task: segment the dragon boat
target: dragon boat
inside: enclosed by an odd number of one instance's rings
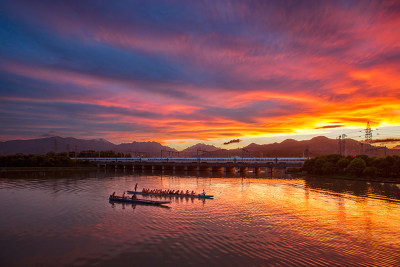
[[[215,196],[212,195],[208,195],[198,194],[193,195],[189,194],[190,195],[184,194],[173,194],[155,193],[146,193],[138,191],[127,191],[128,194],[133,194],[147,196],[159,196],[172,197],[191,198],[207,199],[211,199]]]

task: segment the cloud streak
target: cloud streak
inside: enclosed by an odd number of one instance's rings
[[[239,139],[233,139],[227,142],[224,142],[224,145],[228,145],[234,143],[238,143],[242,141]]]
[[[116,142],[128,142],[134,140],[155,140],[160,142],[194,140],[229,140],[236,137],[244,138],[346,127],[363,126],[369,119],[375,125],[398,125],[400,116],[400,68],[400,5],[395,2],[370,1],[366,3],[357,1],[312,2],[250,1],[233,1],[196,2],[180,1],[123,1],[113,5],[106,1],[39,1],[4,1],[0,4],[4,14],[0,19],[0,52],[0,110],[1,136],[8,138],[32,138],[53,130],[65,136],[103,138]]]

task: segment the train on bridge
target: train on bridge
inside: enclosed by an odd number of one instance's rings
[[[307,158],[302,157],[274,158],[243,158],[239,157],[223,158],[170,158],[166,157],[160,158],[104,158],[95,157],[91,158],[74,158],[80,160],[85,160],[99,162],[120,162],[143,163],[147,162],[150,163],[152,162],[157,163],[181,163],[185,164],[192,163],[219,163],[223,164],[242,163],[271,163],[275,164],[282,163],[290,163],[294,164],[299,163],[303,163]]]

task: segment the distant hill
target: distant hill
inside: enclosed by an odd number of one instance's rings
[[[202,144],[203,143],[199,143],[197,144],[180,151],[179,155],[182,157],[195,157],[198,155],[200,156],[204,154],[205,153],[212,151],[220,150],[220,149],[214,146],[210,145]]]
[[[51,137],[47,138],[26,140],[17,140],[2,142],[0,142],[0,154],[14,154],[18,153],[29,154],[45,154],[49,152],[58,152],[56,153],[74,151],[78,152],[86,150],[103,151],[112,150],[116,152],[130,153],[133,155],[137,152],[142,152],[143,155],[150,156],[160,156],[161,149],[171,150],[176,151],[176,150],[170,148],[162,145],[156,142],[132,142],[134,143],[116,145],[106,140],[102,139],[85,140],[68,137],[69,138],[57,137]]]
[[[61,152],[90,150],[101,151],[112,150],[116,152],[129,153],[135,157],[160,157],[163,149],[163,156],[177,157],[176,150],[156,142],[140,142],[124,143],[117,145],[103,139],[86,140],[73,138],[51,137],[47,138],[26,140],[17,140],[0,142],[0,154],[14,154],[18,153],[29,154],[45,154],[49,152]],[[338,140],[319,136],[310,140],[298,141],[291,139],[287,139],[280,143],[266,144],[262,145],[253,143],[241,149],[221,149],[214,146],[199,143],[184,150],[179,152],[179,156],[184,157],[196,157],[199,149],[199,156],[203,158],[210,157],[231,157],[235,156],[244,157],[301,157],[308,148],[309,156],[313,157],[328,154],[339,154],[339,148]],[[345,139],[346,155],[354,155],[362,153],[371,156],[384,156],[385,149],[381,147],[376,147],[351,139]],[[400,155],[400,149],[386,149],[386,155]]]
[[[115,152],[130,153],[134,157],[145,157],[149,156],[154,157],[160,157],[161,155],[161,150],[165,150],[163,152],[163,156],[176,156],[176,154],[173,154],[167,151],[169,151],[177,152],[178,151],[174,149],[167,146],[164,146],[159,143],[155,142],[133,142],[131,143],[123,143],[119,145],[116,145],[114,149]]]
[[[202,157],[230,157],[234,156],[245,157],[301,157],[307,148],[309,152],[309,156],[313,157],[328,154],[339,154],[339,145],[338,140],[319,136],[320,137],[315,137],[310,140],[298,141],[291,139],[287,139],[280,143],[267,144],[261,145],[253,143],[241,149],[232,149],[230,150],[222,149],[202,154]],[[372,156],[384,156],[384,149],[366,144],[362,144],[361,142],[351,139],[345,139],[345,154],[347,155],[366,154]],[[396,149],[386,149],[386,155],[400,155],[400,150]]]
[[[2,142],[0,142],[0,154],[14,154],[18,153],[29,154],[45,154],[49,152],[61,152],[90,150],[103,151],[108,150],[112,150],[116,145],[103,139],[83,140],[69,137],[65,138],[60,137],[56,137],[51,137],[38,139],[22,140],[17,140]]]

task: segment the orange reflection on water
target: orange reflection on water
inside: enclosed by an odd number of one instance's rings
[[[336,248],[344,245],[340,239],[350,241],[343,253],[359,253],[359,250],[365,250],[365,253],[371,253],[371,258],[384,252],[393,253],[400,251],[399,241],[400,233],[399,225],[400,219],[399,201],[379,196],[369,195],[360,197],[350,193],[336,193],[331,191],[311,188],[302,180],[281,180],[270,179],[268,180],[247,180],[252,186],[245,186],[246,190],[242,193],[245,197],[236,199],[240,202],[244,200],[249,203],[257,203],[259,208],[255,211],[260,214],[279,214],[281,226],[288,227],[297,234],[320,242],[325,246]],[[375,264],[382,264],[382,259],[375,257],[381,260]]]

